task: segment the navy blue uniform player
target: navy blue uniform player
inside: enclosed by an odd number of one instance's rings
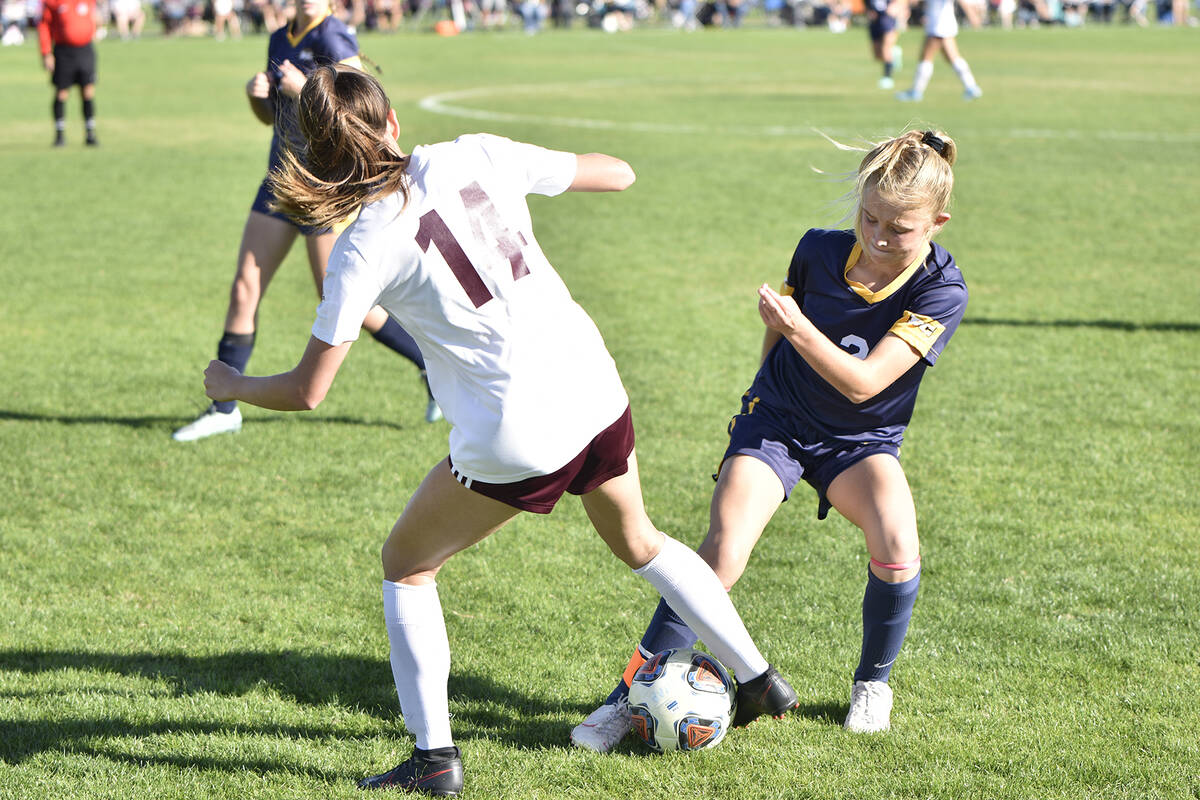
[[[902,51],[897,42],[900,24],[907,20],[908,0],[867,0],[866,9],[869,22],[868,28],[872,49],[873,57],[883,65],[883,73],[877,85],[882,89],[892,89],[894,85],[893,71],[902,67]]]
[[[730,441],[722,462],[711,506],[709,532],[699,551],[728,589],[739,579],[765,526],[802,478],[816,490],[821,519],[831,506],[862,530],[870,560],[862,609],[864,630],[845,727],[857,733],[888,730],[893,697],[888,680],[907,630],[918,589],[920,557],[914,502],[898,454],[925,370],[936,362],[961,320],[967,303],[967,288],[953,257],[931,239],[951,217],[946,211],[953,186],[954,141],[938,131],[912,131],[877,146],[861,161],[856,181],[855,231],[809,230],[796,248],[781,294],[761,285],[758,310],[766,326],[761,367],[729,427]],[[666,648],[691,646],[697,639],[665,602],[661,602],[620,683],[605,702],[571,733],[574,744],[603,752],[612,748],[629,731],[627,699],[629,677],[646,658]]]
[[[294,103],[310,72],[321,64],[344,63],[361,69],[357,37],[331,12],[328,0],[300,0],[293,20],[270,35],[266,70],[255,75],[245,87],[252,111],[261,122],[274,126],[267,172],[279,167],[284,147],[303,153],[304,138],[298,125]],[[222,338],[217,347],[217,359],[243,372],[255,345],[257,310],[264,292],[298,236],[303,236],[311,272],[319,295],[330,253],[339,230],[319,230],[300,226],[272,208],[273,195],[265,179],[260,186],[245,225]],[[242,416],[235,401],[212,403],[197,419],[173,432],[176,441],[189,441],[241,430]],[[424,359],[413,338],[378,306],[364,320],[363,327],[378,341],[414,363],[425,381]],[[441,418],[441,411],[428,393],[425,418],[431,423]]]

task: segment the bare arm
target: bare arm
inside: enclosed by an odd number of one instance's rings
[[[274,121],[274,113],[270,99],[270,86],[269,79],[265,72],[259,72],[253,76],[246,86],[246,91],[252,112],[263,124],[272,125]]]
[[[351,345],[350,341],[334,347],[312,336],[300,361],[291,371],[265,377],[252,377],[243,375],[235,369],[219,361],[213,360],[205,371],[205,385],[207,396],[216,401],[237,400],[273,410],[294,411],[315,409],[324,398]]]
[[[918,362],[920,355],[909,344],[897,336],[888,334],[872,349],[866,359],[860,359],[845,351],[825,336],[800,310],[792,297],[780,296],[764,283],[759,289],[759,312],[765,324],[785,338],[813,369],[855,405],[870,399],[886,388]]]
[[[597,192],[612,191],[621,191],[629,187],[637,178],[629,164],[620,159],[600,153],[577,154],[577,172],[574,180],[567,191]]]

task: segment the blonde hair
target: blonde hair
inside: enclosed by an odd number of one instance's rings
[[[952,168],[957,156],[957,149],[953,140],[941,130],[910,131],[873,147],[862,160],[854,179],[855,185],[853,191],[856,236],[862,242],[861,219],[862,200],[865,193],[873,189],[884,199],[899,206],[910,208],[931,208],[934,217],[946,211],[949,206],[954,180]]]
[[[275,199],[271,206],[301,224],[323,229],[347,218],[364,205],[398,191],[408,201],[408,156],[399,155],[388,135],[386,122],[391,105],[379,81],[362,71],[342,64],[322,65],[309,74],[297,102],[298,122],[306,144],[302,153],[286,150],[281,163],[268,178]]]

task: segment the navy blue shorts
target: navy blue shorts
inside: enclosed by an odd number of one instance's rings
[[[579,495],[587,494],[609,480],[627,473],[629,457],[634,448],[635,439],[630,410],[628,406],[619,419],[595,436],[587,446],[565,466],[548,475],[531,477],[514,483],[492,484],[470,479],[463,475],[449,462],[452,473],[458,481],[471,490],[519,509],[536,513],[549,514],[564,493]]]
[[[771,467],[783,485],[785,502],[801,478],[811,485],[818,493],[818,519],[825,519],[831,506],[826,496],[826,489],[837,475],[869,456],[885,452],[899,459],[899,446],[890,442],[856,442],[824,437],[816,430],[759,403],[752,404],[748,393],[743,398],[741,413],[733,417],[729,425],[730,442],[721,463],[735,455],[747,455],[758,459]]]
[[[259,188],[252,206],[252,210],[285,222],[294,227],[304,236],[310,236],[327,232],[330,228],[316,228],[299,224],[283,213],[271,209],[269,204],[274,200],[274,196],[268,185],[267,178],[264,179]]]
[[[895,18],[887,14],[880,14],[869,22],[869,34],[872,41],[878,41],[882,40],[885,34],[895,30],[897,26],[897,22]]]

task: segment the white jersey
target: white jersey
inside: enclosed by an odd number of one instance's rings
[[[958,33],[958,25],[955,14],[955,0],[925,0],[924,15],[925,32],[928,36],[942,38],[955,38]]]
[[[509,483],[559,470],[625,411],[629,400],[595,323],[574,300],[536,242],[525,197],[529,192],[552,196],[567,190],[576,175],[576,156],[481,133],[414,149],[408,169],[411,180],[407,207],[398,193],[368,205],[335,242],[312,335],[333,346],[356,339],[369,308],[380,304],[415,338],[424,357],[431,391],[452,427],[448,441],[453,464],[465,477],[490,483]]]

